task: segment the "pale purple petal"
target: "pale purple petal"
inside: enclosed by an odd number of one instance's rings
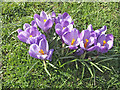
[[[17,37],[18,37],[19,40],[23,42],[26,42],[30,34],[24,31],[22,32],[20,32]]]
[[[52,61],[52,56],[54,49],[50,49],[48,53],[48,55],[46,59]]]
[[[29,27],[31,26],[27,23],[26,22],[23,26],[23,28],[24,30]]]
[[[91,47],[85,50],[89,51],[93,51],[97,49],[95,48],[98,46],[93,46]]]
[[[39,43],[40,50],[41,49],[45,52],[43,53],[47,53],[49,49],[48,43],[46,39],[41,39]]]
[[[101,46],[100,49],[101,51],[99,52],[104,53],[108,52],[108,48],[105,46]]]
[[[106,41],[109,46],[108,49],[111,49],[113,45],[113,40],[114,38],[112,34],[108,34],[106,37]]]
[[[34,19],[36,22],[36,17],[39,21],[40,19],[40,15],[36,14],[34,14]]]
[[[56,14],[53,10],[52,15],[52,17],[56,17]]]
[[[61,24],[57,23],[55,26],[56,33],[59,35],[62,35],[62,31],[63,27],[62,28]]]
[[[78,49],[74,54],[78,56],[80,56],[84,53],[84,49]]]
[[[24,30],[21,29],[17,29],[18,34]]]
[[[91,24],[90,24],[87,29],[88,30],[91,32],[92,30],[93,32],[93,28]]]
[[[43,11],[41,11],[40,16],[41,17],[45,19],[47,19],[47,14]]]
[[[31,57],[37,58],[40,59],[36,56],[39,55],[39,51],[40,49],[38,45],[36,44],[31,44],[29,49],[29,53]]]
[[[31,26],[37,27],[37,25],[34,19],[32,22],[31,20]]]
[[[39,27],[43,30],[44,30],[44,23],[43,23],[37,18],[36,17],[36,22]]]

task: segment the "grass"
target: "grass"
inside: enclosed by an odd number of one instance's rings
[[[4,89],[7,88],[61,88],[65,89],[66,88],[70,89],[79,88],[81,89],[85,88],[89,88],[112,89],[119,89],[120,87],[120,45],[119,18],[119,14],[118,3],[109,2],[109,3],[90,3],[86,2],[84,3],[68,3],[58,2],[60,3],[55,2],[47,3],[43,2],[39,3],[39,2],[35,3],[31,2],[27,3],[19,2],[21,3],[10,2],[6,3],[2,2],[2,34],[1,32],[2,40],[1,46],[2,50],[2,76],[3,74],[2,81],[2,86]],[[74,21],[74,27],[78,29],[81,33],[81,31],[87,29],[88,24],[92,24],[94,30],[98,29],[105,25],[107,26],[107,33],[110,33],[114,35],[114,45],[112,49],[107,53],[101,55],[96,59],[95,53],[94,51],[92,56],[90,52],[86,54],[91,56],[89,57],[96,60],[91,61],[87,59],[85,60],[79,59],[71,55],[69,51],[67,54],[67,49],[65,49],[65,53],[61,55],[61,40],[56,36],[58,35],[53,35],[54,31],[54,25],[51,31],[49,42],[50,48],[54,48],[55,50],[53,54],[53,59],[52,61],[47,63],[47,68],[51,75],[51,77],[47,74],[43,67],[43,65],[42,61],[31,57],[28,53],[29,47],[29,45],[22,42],[18,40],[17,35],[18,35],[16,31],[19,28],[23,29],[23,24],[26,23],[30,23],[33,19],[33,17],[35,13],[39,14],[42,10],[46,11],[49,13],[53,11],[54,10],[57,14],[66,12],[69,13]],[[41,32],[43,31],[39,29]]]

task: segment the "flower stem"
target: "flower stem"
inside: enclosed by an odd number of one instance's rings
[[[51,77],[51,75],[47,69],[46,63],[45,60],[43,60],[44,68],[48,75]]]
[[[66,43],[62,43],[62,48],[64,48],[65,44]],[[64,53],[64,49],[62,49],[62,56]]]

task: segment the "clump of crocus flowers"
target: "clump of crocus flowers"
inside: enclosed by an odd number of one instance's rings
[[[55,30],[57,35],[60,37],[63,44],[67,44],[68,45],[67,47],[72,50],[76,50],[76,54],[78,55],[82,55],[85,51],[95,51],[95,50],[100,53],[104,53],[108,52],[108,50],[112,48],[113,44],[113,35],[111,34],[105,34],[106,30],[107,32],[107,27],[105,26],[99,29],[94,31],[92,25],[90,24],[86,30],[81,31],[81,33],[75,28],[73,28],[74,22],[71,17],[68,13],[58,14],[58,16],[56,16],[56,14],[53,10],[52,14],[47,14],[46,12],[42,11],[41,11],[40,15],[36,14],[34,15],[34,19],[31,23],[31,25],[27,23],[26,22],[23,26],[24,32],[22,29],[18,29],[18,38],[19,40],[28,44],[30,44],[29,52],[30,56],[35,58],[43,60],[45,64],[46,59],[52,61],[52,56],[54,49],[50,49],[49,51],[49,45],[46,36],[39,31],[38,28],[39,28],[45,32],[47,36],[47,34],[49,34],[54,23],[55,25],[55,27],[53,27]]]

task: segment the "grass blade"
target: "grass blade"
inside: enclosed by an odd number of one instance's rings
[[[93,74],[91,69],[87,63],[85,61],[84,63],[87,67],[91,75],[92,78],[93,76]]]
[[[103,73],[103,70],[102,70],[95,64],[91,62],[89,63],[94,66],[100,71]]]
[[[24,76],[25,78],[26,76],[32,69],[39,61],[37,61],[37,62],[33,64],[33,65]]]

